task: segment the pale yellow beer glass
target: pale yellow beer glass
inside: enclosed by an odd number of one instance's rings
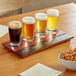
[[[49,31],[53,31],[57,30],[58,24],[59,11],[55,9],[50,9],[48,10],[47,11],[48,18],[47,21],[47,30]]]
[[[45,37],[46,31],[47,19],[47,15],[44,13],[36,13],[35,15],[36,21],[35,28],[36,36]]]

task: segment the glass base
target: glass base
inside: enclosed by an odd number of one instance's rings
[[[58,32],[57,28],[56,30],[47,30],[47,34],[48,33],[54,34]]]
[[[33,38],[23,38],[24,41],[33,41],[35,39]]]
[[[15,47],[21,46],[21,42],[17,43],[10,43],[10,46]]]
[[[36,37],[43,38],[47,37],[46,36],[46,34],[44,33],[36,33]]]
[[[57,30],[58,29],[54,30],[49,30],[47,29],[48,32],[56,32]]]

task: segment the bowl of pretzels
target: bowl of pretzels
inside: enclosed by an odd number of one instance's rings
[[[72,70],[76,71],[76,49],[73,50],[65,51],[61,53],[58,57],[59,62],[66,68],[70,70]]]

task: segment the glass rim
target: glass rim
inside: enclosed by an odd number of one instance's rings
[[[36,19],[39,20],[47,20],[47,14],[45,13],[36,13],[35,16]]]
[[[47,11],[47,15],[50,16],[59,16],[59,10],[55,9],[48,9]]]
[[[22,22],[18,21],[10,21],[8,24],[9,27],[12,28],[14,28],[14,30],[16,26],[16,30],[18,28],[21,28],[22,26]],[[12,26],[13,26],[14,27],[12,27]],[[18,27],[18,26],[19,26],[20,27]]]
[[[35,22],[35,18],[31,16],[27,16],[22,18],[22,22],[26,24],[34,24]]]

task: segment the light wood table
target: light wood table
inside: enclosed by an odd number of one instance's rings
[[[74,71],[67,70],[59,63],[58,58],[59,53],[61,53],[61,52],[69,49],[69,41],[58,45],[51,48],[49,48],[41,52],[39,52],[30,56],[29,56],[25,58],[21,58],[11,52],[2,46],[2,43],[9,40],[9,38],[8,34],[4,36],[5,37],[0,38],[0,76],[18,76],[19,74],[20,73],[24,71],[37,63],[41,63],[48,66],[61,71],[63,72],[62,76],[76,76],[76,72]],[[70,4],[59,5],[61,6],[52,7],[58,9],[60,12],[59,25],[59,29],[65,31],[65,32],[70,34],[74,36],[75,36],[76,32],[76,5],[73,3],[68,3]],[[9,17],[3,18],[0,19],[0,24],[2,24],[6,26],[7,26],[9,21],[14,20],[20,20],[21,22],[22,17],[27,16],[34,16],[35,13],[40,12],[46,12],[47,9],[50,9],[48,8],[46,9],[40,10],[31,12],[18,15]]]

